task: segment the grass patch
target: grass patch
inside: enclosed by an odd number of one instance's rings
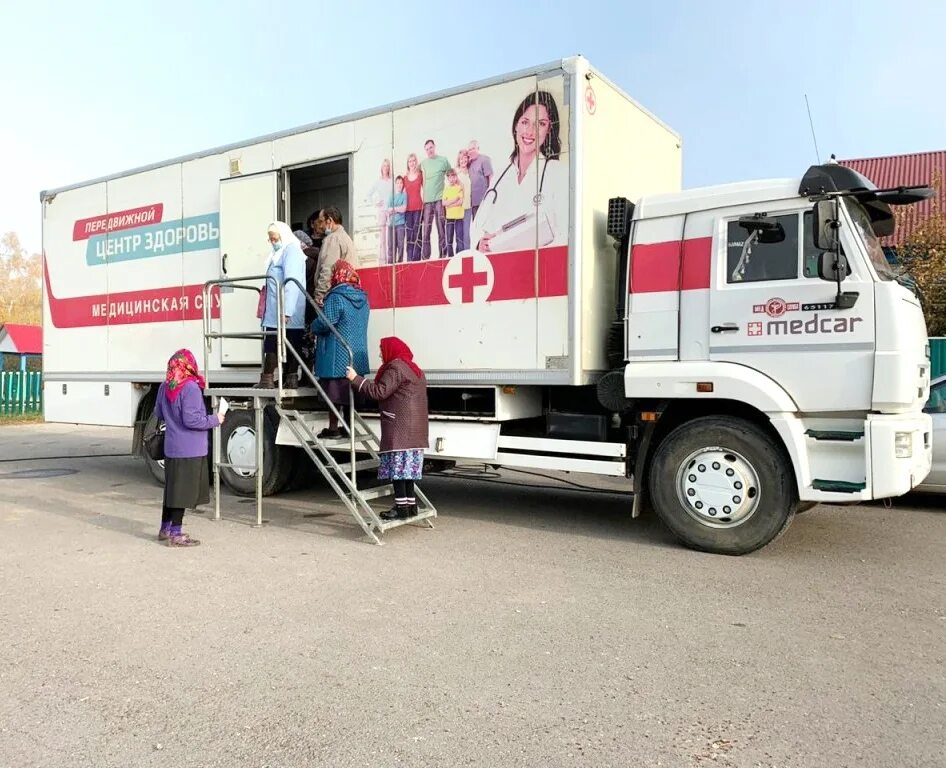
[[[0,426],[11,424],[18,424],[39,423],[43,422],[43,417],[42,413],[0,413]]]

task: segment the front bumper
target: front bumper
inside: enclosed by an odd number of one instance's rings
[[[930,472],[932,464],[932,421],[929,414],[907,415],[868,415],[866,433],[869,437],[869,454],[870,466],[868,488],[871,499],[881,499],[903,495],[921,483]],[[896,442],[897,433],[911,434],[912,456],[897,458]]]

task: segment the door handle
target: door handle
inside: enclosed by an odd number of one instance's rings
[[[227,256],[228,256],[225,252],[222,256],[221,264],[222,274],[227,276]]]
[[[735,332],[739,330],[739,326],[733,323],[728,323],[723,325],[719,325],[711,327],[711,333]]]

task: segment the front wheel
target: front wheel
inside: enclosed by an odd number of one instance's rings
[[[654,508],[660,518],[682,543],[694,549],[720,554],[739,555],[755,551],[776,539],[790,525],[798,499],[793,472],[779,445],[757,425],[740,417],[714,417],[695,419],[674,429],[658,446],[650,469],[649,486]]]

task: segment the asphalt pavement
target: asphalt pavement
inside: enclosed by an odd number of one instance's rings
[[[946,498],[921,497],[856,507],[820,507],[798,517],[780,541],[741,559],[696,553],[679,547],[655,518],[632,519],[623,483],[575,475],[548,477],[466,468],[471,477],[430,477],[423,485],[441,513],[432,530],[412,525],[389,532],[382,547],[370,545],[343,507],[322,487],[265,500],[266,526],[257,529],[253,501],[224,495],[221,521],[188,512],[185,527],[204,543],[192,549],[171,549],[156,543],[161,493],[141,461],[127,456],[129,430],[49,425],[4,425],[0,427],[0,767],[49,766],[372,766],[857,766],[943,766],[946,762]],[[605,487],[594,493],[567,483]]]

